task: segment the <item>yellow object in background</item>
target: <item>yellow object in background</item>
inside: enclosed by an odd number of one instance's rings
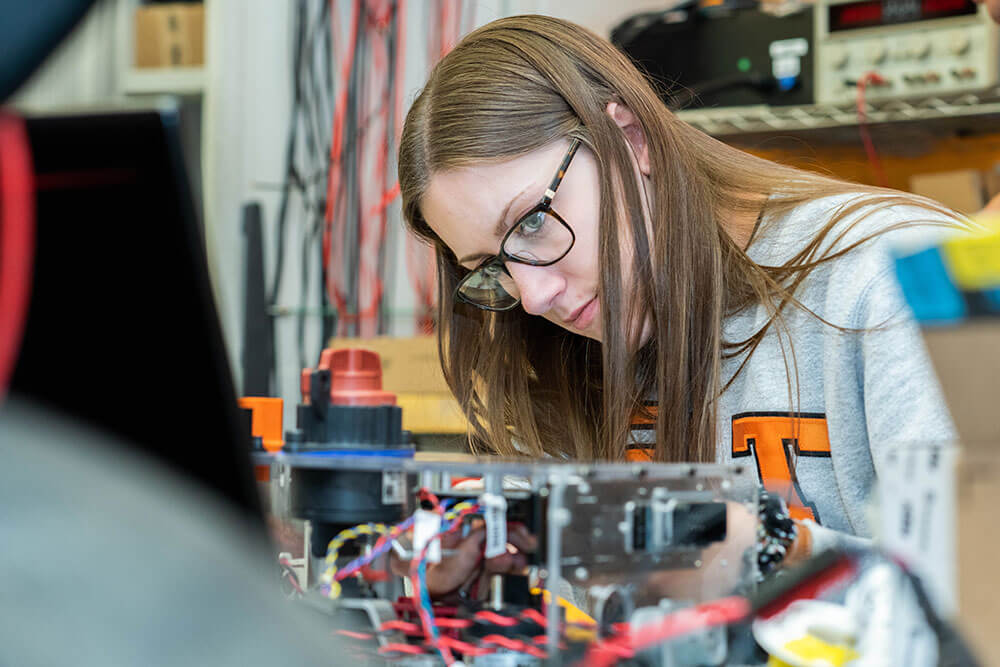
[[[556,596],[557,604],[565,610],[565,620],[567,624],[593,626],[596,630],[597,622],[591,616],[563,598]],[[530,591],[532,595],[536,595],[541,594],[545,605],[550,604],[552,596],[550,591],[537,588],[532,588]]]
[[[790,654],[800,659],[804,665],[812,665],[819,661],[831,667],[842,667],[860,656],[858,652],[848,646],[831,644],[812,635],[807,635],[800,638],[786,643],[784,649]],[[772,665],[794,667],[772,657],[768,664],[771,667]]]
[[[979,290],[1000,287],[1000,234],[990,234],[982,236],[963,237],[949,240],[943,244],[941,251],[951,276],[957,287],[967,290]]]
[[[465,434],[467,430],[467,423],[457,402],[450,393],[426,393],[422,394],[401,393],[397,395],[397,403],[402,409],[402,428],[416,434]]]

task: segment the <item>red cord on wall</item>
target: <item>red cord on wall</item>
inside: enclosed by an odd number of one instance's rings
[[[857,110],[859,130],[866,154],[873,170],[877,183],[881,187],[888,187],[888,181],[875,147],[868,130],[866,113],[865,92],[867,85],[871,84],[878,85],[883,85],[887,82],[882,76],[875,72],[868,72],[857,81]]]
[[[30,298],[35,238],[35,211],[33,167],[27,133],[22,119],[11,115],[0,113],[0,402],[5,397],[18,355]]]

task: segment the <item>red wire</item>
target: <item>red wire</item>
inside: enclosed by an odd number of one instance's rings
[[[484,636],[481,641],[484,644],[493,644],[512,651],[529,654],[535,657],[543,658],[547,658],[547,653],[535,646],[531,643],[506,637],[498,634]]]
[[[440,24],[442,28],[440,39],[438,46],[438,51],[437,58],[439,59],[444,57],[449,49],[447,46],[450,36],[447,32],[451,25],[451,0],[442,0],[440,12],[441,14]]]
[[[383,632],[397,630],[401,631],[405,634],[410,635],[417,635],[421,634],[421,628],[417,624],[401,620],[392,620],[384,622],[379,628],[379,632]]]
[[[397,148],[400,142],[404,118],[403,97],[405,74],[406,31],[406,0],[397,0],[397,36],[396,73],[396,86],[394,103],[395,107],[395,137]],[[398,189],[398,182],[395,187]]]
[[[476,613],[474,618],[496,625],[503,627],[511,627],[516,625],[520,622],[515,618],[501,615],[487,610],[483,610]]]
[[[888,187],[888,181],[875,147],[870,135],[867,124],[865,97],[866,86],[870,83],[878,85],[885,83],[885,79],[875,72],[868,72],[857,81],[857,111],[860,135],[870,164],[880,187]]]
[[[528,608],[521,613],[521,616],[526,619],[534,622],[544,628],[547,628],[547,617],[536,609]]]
[[[439,640],[439,644],[443,645],[460,653],[467,656],[479,656],[494,653],[496,649],[477,646],[451,637],[443,636]]]
[[[334,263],[332,255],[335,217],[338,237],[344,236],[340,232],[344,224],[343,216],[334,216],[340,203],[341,155],[342,155],[344,127],[348,98],[348,83],[354,60],[359,26],[360,0],[356,0],[352,5],[352,16],[347,51],[341,58],[342,66],[340,75],[341,89],[336,101],[334,114],[330,158],[322,249],[327,275],[327,290],[338,311],[346,311],[346,299],[343,290],[339,289],[336,273],[330,269]],[[331,30],[337,31],[336,17],[338,13],[334,0],[330,0]],[[342,251],[341,245],[336,244],[338,260]]]
[[[439,641],[435,641],[432,629],[434,625],[434,621],[420,602],[420,586],[418,570],[421,563],[426,557],[430,546],[434,540],[438,540],[460,529],[463,523],[462,519],[467,515],[479,511],[479,508],[474,506],[462,510],[455,518],[451,527],[446,531],[437,535],[425,544],[416,558],[411,559],[410,575],[414,593],[413,597],[416,609],[422,625],[427,643],[439,649],[447,665],[452,665],[454,659],[447,645],[442,645]],[[417,493],[421,500],[428,500],[434,504],[434,510],[442,515],[444,514],[443,508],[438,504],[436,495],[423,488]]]
[[[0,114],[0,403],[4,398],[15,366],[26,321],[30,298],[35,240],[35,224],[34,173],[29,142],[23,120],[9,114]]]
[[[410,654],[423,654],[427,651],[420,646],[408,644],[396,643],[390,643],[383,646],[378,649],[380,654],[395,652]]]
[[[703,629],[736,623],[748,617],[751,610],[749,600],[740,596],[733,596],[693,607],[679,610],[668,615],[659,622],[635,629],[626,634],[596,643],[588,651],[583,663],[589,667],[608,667],[614,664],[618,659],[631,657],[636,652],[686,634]]]

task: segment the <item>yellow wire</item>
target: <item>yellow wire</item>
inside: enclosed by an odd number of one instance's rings
[[[390,533],[390,528],[384,524],[378,523],[365,523],[344,530],[339,533],[329,542],[326,557],[324,561],[325,568],[320,577],[321,584],[328,584],[330,588],[328,596],[331,600],[340,597],[342,589],[340,582],[335,579],[339,550],[348,542],[362,536],[367,536],[376,534],[383,535]],[[464,510],[474,506],[475,502],[463,501],[448,510],[444,515],[446,520],[453,520]]]
[[[335,579],[339,550],[348,542],[362,536],[383,535],[389,533],[389,527],[380,523],[365,523],[344,530],[337,534],[329,543],[326,557],[324,561],[325,568],[320,578],[321,584],[328,584],[330,588],[328,596],[331,599],[339,598],[341,591],[341,584]]]

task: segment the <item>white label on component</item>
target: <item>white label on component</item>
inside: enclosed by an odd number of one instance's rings
[[[808,43],[806,39],[802,38],[791,38],[793,39],[780,40],[773,42],[769,45],[769,55],[773,58],[777,58],[789,56],[802,57],[808,53]]]
[[[789,56],[784,56],[772,59],[772,74],[777,79],[782,79],[790,77],[797,77],[801,71],[801,63],[799,57]]]
[[[904,560],[924,582],[930,597],[942,613],[950,615],[956,610],[956,555],[955,550],[956,498],[955,479],[958,451],[955,447],[943,445],[913,445],[888,449],[880,459],[878,486],[878,506],[881,522],[881,542],[884,547]]]
[[[808,42],[803,38],[795,38],[791,39],[773,41],[769,46],[769,54],[772,59],[772,74],[777,80],[793,77],[798,77],[801,71],[801,60],[808,52]]]
[[[402,471],[384,471],[382,474],[382,504],[401,504],[404,499],[404,480]]]
[[[483,508],[486,536],[484,554],[485,558],[494,558],[507,552],[507,525],[506,512],[507,506],[506,499],[501,495],[487,493],[480,496],[479,503]]]
[[[432,511],[418,509],[415,513],[415,518],[413,532],[413,543],[414,557],[418,556],[425,546],[430,542],[425,560],[429,563],[438,563],[441,559],[441,550],[440,539],[430,540],[440,532],[442,523],[440,515]]]

